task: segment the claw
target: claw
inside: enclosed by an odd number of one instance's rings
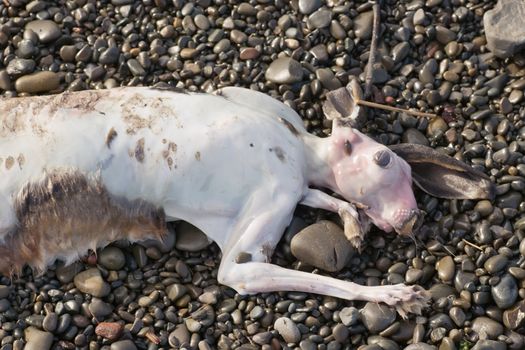
[[[345,210],[340,210],[339,214],[344,224],[344,233],[347,238],[354,247],[361,253],[363,238],[364,240],[364,232],[358,220],[352,214]]]

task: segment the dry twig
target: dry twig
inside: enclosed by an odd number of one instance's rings
[[[373,22],[372,35],[368,62],[366,74],[365,78],[365,82],[364,97],[369,98],[371,94],[371,90],[372,86],[374,69],[377,53],[377,42],[379,34],[380,28],[380,1],[382,0],[377,0],[373,7]]]
[[[423,117],[434,118],[438,116],[435,114],[417,111],[400,108],[369,101],[361,100],[355,100],[355,103],[359,105],[376,108],[392,111],[399,112],[401,112],[413,115]]]

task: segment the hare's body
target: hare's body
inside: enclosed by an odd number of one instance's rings
[[[298,203],[338,212],[345,223],[345,233],[357,246],[365,230],[359,220],[365,217],[384,230],[410,234],[419,212],[411,188],[410,166],[388,149],[349,127],[335,123],[332,137],[321,139],[307,133],[299,116],[285,105],[263,94],[239,88],[227,88],[212,94],[190,94],[146,88],[121,88],[112,90],[69,93],[53,96],[0,100],[0,272],[7,274],[18,271],[26,263],[41,270],[58,257],[70,262],[86,252],[119,239],[134,241],[164,236],[166,220],[185,220],[198,227],[220,246],[223,254],[218,280],[243,293],[286,290],[296,290],[331,295],[343,298],[380,301],[399,306],[399,310],[418,310],[424,300],[415,288],[402,286],[366,287],[321,276],[286,269],[267,263]],[[347,201],[337,199],[316,189],[310,189],[310,185],[329,189],[342,195]],[[238,255],[251,258],[239,264]]]

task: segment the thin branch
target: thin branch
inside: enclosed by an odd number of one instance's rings
[[[374,66],[376,61],[377,53],[377,44],[380,28],[380,0],[377,0],[373,7],[373,22],[372,35],[369,56],[366,74],[365,77],[365,82],[364,97],[369,98],[371,94],[372,83],[373,81]]]
[[[401,112],[417,116],[423,117],[434,118],[438,116],[436,114],[428,113],[400,108],[382,104],[363,100],[355,100],[356,104],[369,107],[377,108],[390,111]]]
[[[479,247],[481,246],[476,245],[473,243],[472,243],[465,239],[462,239],[463,242],[468,245],[481,251],[483,251],[483,248]]]

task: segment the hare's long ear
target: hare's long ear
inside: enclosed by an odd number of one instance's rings
[[[493,199],[495,194],[494,184],[489,179],[486,175],[476,170],[464,163],[456,159],[436,151],[429,147],[417,144],[399,144],[390,146],[389,148],[410,164],[412,171],[412,176],[414,183],[424,191],[431,195],[442,198],[451,199]]]

